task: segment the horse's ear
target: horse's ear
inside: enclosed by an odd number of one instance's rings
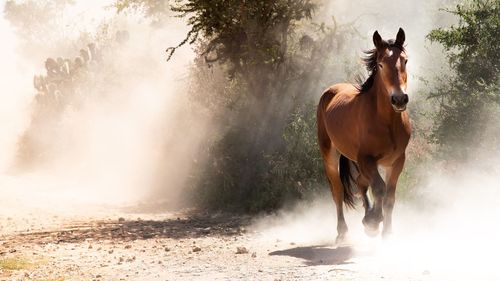
[[[399,28],[399,30],[397,34],[395,44],[400,46],[402,47],[404,43],[405,39],[405,33],[403,29],[401,28]]]
[[[373,42],[376,48],[380,48],[382,45],[382,41],[383,41],[379,33],[377,32],[379,31],[375,31],[373,35]]]

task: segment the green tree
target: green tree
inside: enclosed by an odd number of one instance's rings
[[[239,75],[248,83],[254,96],[265,96],[270,94],[270,87],[276,86],[283,81],[286,70],[284,66],[287,56],[289,36],[294,31],[296,23],[304,19],[310,19],[316,6],[312,0],[239,1],[233,0],[191,0],[189,1],[176,1],[171,10],[177,13],[179,17],[187,17],[191,29],[184,40],[178,46],[167,48],[168,58],[172,56],[176,49],[188,42],[193,43],[201,39],[204,43],[204,49],[201,53],[207,63],[219,62],[224,63],[229,63],[229,76]]]
[[[341,53],[348,53],[350,39],[359,38],[352,24],[340,25],[333,20],[331,24],[313,23],[312,16],[321,1],[307,0],[240,1],[230,0],[191,0],[175,2],[171,11],[186,19],[191,28],[184,40],[176,46],[167,49],[167,58],[174,54],[175,50],[186,44],[194,45],[197,56],[190,74],[191,81],[189,93],[196,112],[205,112],[217,127],[206,136],[206,144],[202,145],[199,158],[207,161],[199,161],[192,175],[192,193],[201,204],[210,207],[256,212],[276,209],[288,199],[301,197],[304,192],[326,185],[316,139],[315,114],[315,102],[311,103],[331,81],[332,77],[340,80],[345,74],[345,64],[350,58],[337,56]],[[124,0],[129,3],[134,2],[144,4],[144,0]],[[342,69],[342,76],[331,71]]]
[[[447,28],[439,28],[431,31],[427,37],[433,42],[438,42],[443,46],[449,61],[452,73],[442,78],[439,82],[436,90],[430,93],[429,97],[438,101],[440,105],[436,115],[433,133],[434,140],[440,147],[441,156],[446,160],[465,160],[474,152],[481,143],[486,143],[484,138],[488,137],[487,131],[488,127],[495,126],[500,121],[499,117],[500,97],[498,72],[500,65],[500,46],[497,41],[500,36],[500,0],[472,0],[458,6],[453,10],[444,10],[457,16],[459,20],[458,25]]]

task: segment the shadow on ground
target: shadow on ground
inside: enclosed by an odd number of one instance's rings
[[[238,235],[245,231],[244,227],[250,223],[249,217],[239,217],[220,215],[215,216],[205,215],[197,215],[185,218],[171,219],[161,221],[155,220],[123,220],[125,219],[102,221],[93,221],[70,225],[59,230],[21,233],[4,237],[0,237],[4,240],[13,240],[18,242],[39,244],[54,243],[76,243],[88,240],[97,240],[130,241],[142,239],[169,238],[177,239],[205,237],[208,236],[221,236]]]
[[[353,248],[349,247],[342,247],[332,248],[321,246],[311,246],[307,247],[297,247],[289,249],[271,252],[269,255],[274,256],[289,256],[297,258],[303,259],[306,265],[330,265],[349,264],[348,260],[352,258],[354,254]]]

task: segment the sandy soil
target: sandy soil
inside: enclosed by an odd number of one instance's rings
[[[405,242],[392,247],[392,252],[384,251],[389,246],[379,238],[368,239],[363,234],[359,217],[347,217],[352,233],[351,242],[341,246],[332,245],[335,235],[335,222],[333,204],[326,199],[326,209],[318,209],[305,215],[277,215],[255,218],[225,214],[185,210],[181,212],[168,212],[158,208],[119,208],[115,206],[87,203],[78,196],[52,196],[59,193],[53,190],[18,188],[20,182],[1,180],[2,192],[0,199],[0,280],[186,280],[408,280],[472,280],[470,276],[454,273],[461,254],[472,261],[465,260],[463,264],[469,264],[475,260],[453,244],[442,252],[449,252],[452,263],[444,264],[435,245],[419,251],[420,244]],[[492,276],[490,272],[473,280],[495,280],[500,274]],[[410,224],[419,225],[414,219]]]
[[[125,213],[104,218],[85,218],[57,216],[45,217],[40,212],[23,218],[1,217],[0,223],[3,227],[0,239],[0,261],[17,260],[28,264],[18,269],[0,269],[0,280],[332,280],[402,280],[397,277],[372,271],[369,267],[363,269],[363,263],[369,266],[370,256],[358,252],[351,246],[336,247],[329,245],[303,245],[264,236],[261,232],[251,230],[251,220],[247,217],[238,217],[219,214],[184,213],[155,215]],[[426,271],[412,278],[405,276],[405,280],[424,280]],[[20,231],[15,226],[18,222],[29,227]]]
[[[257,226],[256,220],[249,217],[190,211],[176,212],[144,213],[105,206],[85,206],[76,204],[65,211],[55,208],[23,205],[21,200],[15,205],[4,204],[3,213],[0,217],[0,280],[292,280],[403,280],[396,272],[381,272],[371,263],[375,257],[368,252],[358,250],[353,246],[336,247],[328,244],[293,242],[283,231],[269,233]],[[427,280],[428,272],[417,272],[413,275],[404,274],[404,280]]]

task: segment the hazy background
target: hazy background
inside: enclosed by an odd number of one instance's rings
[[[32,23],[41,32],[24,37],[22,27],[13,27],[3,16],[1,23],[2,36],[6,39],[2,46],[3,62],[1,69],[3,90],[0,115],[2,126],[0,133],[2,179],[26,179],[31,187],[23,191],[24,186],[3,186],[4,196],[11,190],[27,195],[34,190],[44,190],[47,197],[59,197],[65,195],[61,200],[83,200],[94,203],[135,203],[151,195],[151,191],[159,189],[170,195],[163,200],[175,200],[179,188],[187,176],[187,171],[196,151],[197,143],[208,127],[208,120],[200,120],[189,127],[184,126],[187,118],[182,117],[182,111],[187,105],[186,97],[183,93],[193,53],[188,47],[179,51],[170,63],[164,61],[164,46],[173,44],[182,39],[187,29],[181,20],[169,19],[168,30],[153,28],[140,17],[128,16],[117,16],[109,1],[84,1],[69,5],[50,17],[46,22]],[[48,57],[75,58],[88,43],[106,43],[101,46],[103,61],[84,80],[75,82],[84,96],[81,103],[71,101],[57,117],[56,121],[46,121],[46,127],[37,130],[31,119],[37,106],[35,100],[36,91],[33,86],[33,75],[45,74],[44,63]],[[20,138],[31,130],[35,142],[43,143],[43,151],[35,152],[43,155],[43,161],[39,161],[28,169],[17,164],[19,160]],[[127,30],[130,38],[122,45],[113,41],[117,30]],[[43,35],[52,38],[49,42],[42,40]],[[185,136],[180,141],[179,134]]]
[[[5,213],[12,213],[35,206],[74,206],[75,202],[113,206],[154,205],[155,211],[170,210],[180,206],[200,206],[233,211],[242,211],[228,203],[244,206],[244,211],[273,211],[274,215],[257,220],[254,226],[268,237],[281,237],[304,244],[331,243],[335,235],[335,209],[324,181],[318,181],[323,172],[316,156],[313,111],[322,89],[333,83],[354,80],[355,74],[365,73],[359,59],[363,51],[372,47],[371,35],[377,29],[384,39],[393,38],[400,26],[405,29],[408,55],[410,113],[414,122],[415,135],[409,148],[407,169],[400,182],[400,191],[394,212],[396,237],[392,247],[384,245],[383,252],[366,244],[380,244],[364,237],[358,211],[350,212],[347,220],[352,236],[363,252],[367,247],[383,257],[384,269],[396,264],[402,270],[430,270],[439,274],[450,272],[478,275],[486,280],[497,274],[494,255],[500,250],[498,239],[500,212],[498,201],[500,193],[498,149],[480,150],[464,161],[440,163],[441,158],[428,156],[436,149],[436,144],[429,141],[433,123],[430,118],[438,105],[427,97],[436,86],[436,78],[450,71],[443,48],[437,43],[431,44],[426,37],[432,29],[457,24],[457,17],[438,9],[452,6],[460,1],[402,1],[396,5],[390,1],[323,1],[310,20],[298,23],[289,41],[297,45],[302,35],[309,34],[314,42],[334,42],[326,48],[316,48],[323,54],[308,63],[324,62],[320,71],[314,68],[311,76],[285,86],[286,100],[274,98],[269,103],[281,114],[252,113],[252,107],[259,102],[240,93],[252,93],[249,82],[237,76],[233,79],[226,74],[231,65],[214,63],[208,67],[199,52],[208,42],[201,40],[178,49],[170,61],[166,61],[165,49],[182,41],[189,29],[184,19],[172,17],[172,12],[164,10],[151,14],[144,7],[117,13],[112,1],[78,1],[67,4],[63,1],[48,1],[62,6],[48,7],[44,20],[7,18],[5,12],[0,20],[2,63],[0,67],[1,84],[0,101],[0,190]],[[102,60],[85,79],[77,82],[83,96],[79,101],[71,100],[55,119],[46,122],[42,130],[33,127],[33,115],[36,109],[33,75],[44,74],[44,61],[49,57],[77,57],[80,48],[94,41],[102,51]],[[20,140],[29,131],[40,149],[35,152],[44,160],[25,166],[19,164]],[[498,123],[489,124],[478,143],[498,147]],[[310,67],[301,56],[306,51],[296,47],[287,53],[300,69]],[[281,121],[265,126],[251,119],[260,115]],[[339,28],[332,34],[317,32],[320,22]],[[115,32],[128,31],[129,41],[119,44],[114,41]],[[239,137],[242,131],[257,136],[246,144]],[[263,150],[266,155],[245,161]],[[240,198],[250,198],[253,202],[239,202]],[[300,163],[313,163],[304,169]],[[314,192],[303,192],[305,185]],[[297,151],[304,151],[304,155],[294,156]],[[264,169],[262,178],[256,171]]]

